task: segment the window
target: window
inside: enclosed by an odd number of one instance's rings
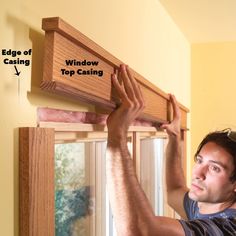
[[[22,128],[20,134],[21,139],[20,162],[20,175],[21,183],[20,200],[21,226],[21,235],[29,230],[39,233],[40,235],[73,236],[83,235],[94,236],[115,236],[116,234],[108,197],[106,189],[105,166],[106,138],[107,133],[98,128],[91,129],[82,125],[74,130],[55,126],[54,128]],[[168,209],[165,200],[165,191],[163,183],[164,169],[164,151],[167,141],[165,134],[150,129],[150,127],[131,127],[128,137],[128,146],[133,158],[138,178],[157,215],[173,216],[174,213]],[[31,212],[32,208],[36,212]]]
[[[90,188],[93,186],[90,186],[88,173],[90,172],[87,171],[89,164],[87,160],[86,145],[87,147],[91,143],[64,143],[60,144],[56,144],[55,147],[55,219],[56,235],[60,236],[69,235],[75,235],[79,236],[86,235],[90,235],[87,227],[90,204]]]

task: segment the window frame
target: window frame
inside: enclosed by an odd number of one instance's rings
[[[54,212],[55,208],[54,198],[55,196],[54,189],[54,144],[62,142],[72,142],[98,140],[105,140],[107,136],[107,127],[102,125],[78,124],[66,124],[50,122],[41,122],[38,127],[29,127],[19,128],[19,177],[20,191],[19,195],[20,217],[20,235],[25,236],[41,236],[39,235],[51,236],[55,236],[55,216]],[[153,127],[147,127],[131,126],[128,133],[128,137],[132,144],[132,156],[138,179],[140,182],[140,140],[144,137],[166,137],[165,133],[158,131]],[[186,149],[186,131],[182,129],[182,138],[184,145],[184,150]],[[186,151],[184,151],[183,160],[184,166],[184,172],[186,172]],[[95,182],[97,180],[90,176]],[[90,227],[92,231],[95,230]]]

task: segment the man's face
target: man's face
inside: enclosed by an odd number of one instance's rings
[[[196,158],[196,162],[193,169],[192,183],[189,194],[189,197],[194,200],[199,202],[216,203],[221,203],[230,201],[234,198],[236,190],[236,183],[232,183],[230,180],[230,177],[234,169],[234,165],[232,156],[226,151],[223,148],[212,142],[209,142],[203,146],[199,154]]]

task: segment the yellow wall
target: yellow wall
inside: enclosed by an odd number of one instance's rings
[[[191,104],[191,132],[192,156],[193,156],[199,143],[205,135],[209,132],[229,127],[236,129],[236,112],[235,108],[236,100],[235,92],[236,84],[236,42],[224,42],[220,43],[193,44],[191,49],[192,53],[192,65]]]
[[[0,146],[0,184],[1,188],[0,201],[0,236],[18,236],[18,160],[18,127],[36,125],[36,107],[45,106],[85,111],[92,111],[93,107],[72,100],[46,94],[37,89],[42,78],[42,66],[43,32],[41,28],[41,21],[42,17],[59,16],[77,28],[83,33],[144,76],[166,92],[175,93],[180,102],[190,108],[190,49],[189,44],[166,13],[158,1],[151,0],[143,1],[132,0],[128,1],[104,0],[97,1],[93,0],[88,1],[76,0],[67,1],[57,0],[48,1],[18,0],[2,0],[0,11],[0,48],[25,50],[33,47],[32,67],[17,66],[21,72],[20,81],[20,86],[18,86],[18,80],[14,74],[14,67],[3,64],[1,55],[0,68],[1,73],[0,88]]]

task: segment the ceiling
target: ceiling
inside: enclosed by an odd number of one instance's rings
[[[217,42],[221,42],[236,41],[236,0],[158,0],[163,6],[179,28],[183,33],[190,43]]]

